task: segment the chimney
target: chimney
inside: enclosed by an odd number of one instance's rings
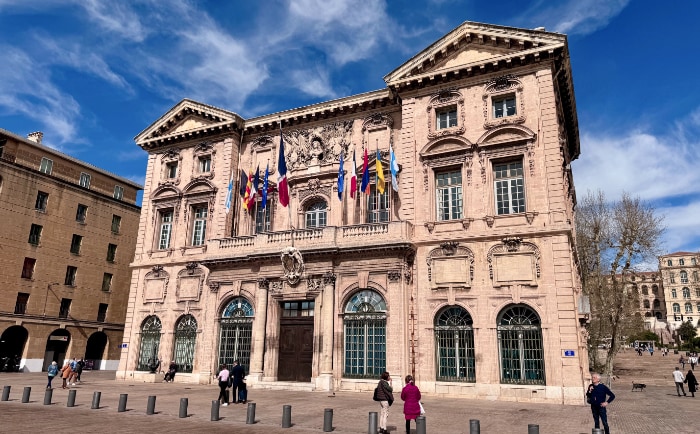
[[[27,135],[27,139],[34,142],[38,144],[42,143],[43,136],[43,132],[38,131],[36,132],[32,132]]]

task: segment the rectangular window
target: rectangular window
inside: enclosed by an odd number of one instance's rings
[[[160,215],[159,246],[159,250],[164,250],[170,248],[170,242],[172,226],[173,215],[173,211],[162,211]]]
[[[29,297],[30,293],[25,293],[19,292],[17,295],[14,313],[17,314],[25,314],[28,302]]]
[[[24,278],[28,279],[32,279],[33,278],[34,268],[35,270],[36,259],[32,258],[25,257],[23,265],[21,277]]]
[[[203,245],[205,241],[206,233],[206,223],[208,212],[208,208],[205,206],[198,206],[193,208],[193,213],[194,217],[192,237],[192,245],[195,246]]]
[[[122,200],[123,198],[123,194],[124,190],[122,186],[116,185],[115,186],[113,196],[114,198],[118,200]]]
[[[693,271],[693,282],[698,282],[699,280],[698,275],[698,271]]]
[[[111,273],[103,273],[102,291],[107,292],[109,292],[111,288],[113,276]]]
[[[462,190],[462,178],[461,171],[455,171],[436,173],[436,192],[437,220],[442,221],[458,219],[462,219],[462,209],[463,205]]]
[[[272,209],[269,197],[265,209],[260,207],[261,202],[256,202],[255,225],[255,233],[270,232],[271,228],[271,219]]]
[[[76,221],[81,222],[79,223],[84,223],[85,221],[88,208],[87,206],[82,204],[78,204],[76,215]]]
[[[52,170],[53,162],[52,160],[44,157],[41,161],[39,171],[46,174],[50,175],[52,174]]]
[[[387,186],[385,186],[384,193],[380,194],[377,190],[375,184],[371,184],[368,206],[368,223],[389,222],[389,194]]]
[[[111,229],[112,233],[117,234],[118,234],[120,230],[121,220],[121,216],[117,215],[113,215]]]
[[[114,262],[116,257],[117,245],[115,244],[110,244],[112,243],[108,244],[107,256],[106,260],[109,262]]]
[[[28,242],[33,245],[38,245],[40,241],[43,228],[41,225],[33,224],[32,223],[30,230],[29,238]]]
[[[493,114],[494,118],[500,118],[508,116],[512,116],[516,114],[516,101],[515,96],[511,95],[506,97],[497,99],[493,99],[492,103],[493,107]]]
[[[71,266],[67,266],[67,267],[64,284],[68,286],[75,286],[77,271],[77,267]]]
[[[89,189],[90,187],[91,176],[89,174],[85,173],[80,173],[79,185],[82,187]]]
[[[524,183],[522,162],[512,162],[494,165],[494,185],[497,215],[502,215],[520,213],[525,212],[525,204]]]
[[[82,241],[82,236],[73,233],[70,251],[73,254],[79,255],[80,253]]]
[[[39,211],[45,212],[46,210],[49,194],[41,191],[38,191],[36,200],[35,205],[35,209]]]
[[[177,176],[178,163],[176,162],[166,163],[166,174],[167,178],[172,179],[176,178]]]
[[[670,283],[675,283],[675,274],[674,272],[670,272],[669,274],[670,278]]]
[[[201,173],[205,173],[210,172],[211,166],[211,158],[210,154],[205,156],[200,156],[198,160],[199,164],[198,165],[200,174]]]
[[[680,259],[679,260],[679,265],[683,266],[684,264],[684,259],[682,258]]]
[[[68,318],[72,301],[72,299],[62,298],[59,313],[59,318]]]
[[[106,320],[106,316],[108,307],[108,304],[100,303],[98,308],[97,321],[99,322],[103,322]]]
[[[668,261],[667,259],[667,264],[668,266],[672,266],[673,264],[672,265],[672,261],[670,258]]]
[[[441,111],[438,111],[436,115],[437,119],[437,124],[436,129],[443,129],[457,126],[457,111],[455,106]]]

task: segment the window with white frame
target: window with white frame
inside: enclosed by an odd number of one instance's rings
[[[53,161],[50,159],[43,157],[41,161],[39,171],[46,174],[51,175],[52,171]]]
[[[198,158],[198,169],[200,173],[207,173],[211,171],[211,155],[204,155],[199,157]]]
[[[379,193],[376,187],[376,184],[370,184],[370,193],[368,201],[368,205],[367,222],[369,223],[388,222],[390,213],[388,186],[385,183],[384,193]]]
[[[671,294],[672,298],[677,298],[677,291],[674,287],[672,290],[671,288]]]
[[[261,207],[261,201],[256,201],[255,220],[255,233],[271,232],[271,215],[273,211],[270,201],[270,198],[268,197],[265,209]]]
[[[438,221],[443,221],[461,219],[463,215],[463,204],[462,175],[460,170],[453,170],[451,171],[439,172],[435,174],[436,200],[436,216]]]
[[[698,276],[698,271],[693,271],[693,282],[698,282],[700,280]]]
[[[697,263],[696,258],[691,258],[691,265],[697,265]]]
[[[206,222],[208,214],[208,207],[204,205],[193,206],[193,218],[194,216],[192,231],[192,240],[191,245],[196,246],[202,245],[205,243],[206,231]]]
[[[305,227],[308,228],[325,227],[327,223],[327,203],[324,201],[317,201],[308,206],[305,212]]]
[[[173,210],[165,210],[160,212],[159,227],[159,231],[158,250],[164,250],[170,247],[172,227],[173,217]]]
[[[682,290],[683,298],[685,299],[689,299],[690,297],[690,289],[688,287],[684,287]]]
[[[687,304],[686,302],[684,306],[685,310],[685,313],[693,313],[692,305],[689,301]]]
[[[686,271],[680,271],[679,276],[680,274],[680,283],[685,284],[689,283],[688,282],[688,275]]]
[[[523,167],[522,161],[514,161],[494,164],[494,188],[496,204],[496,211],[497,215],[503,215],[521,213],[525,212],[525,197]]]
[[[516,115],[517,114],[516,105],[516,100],[515,95],[511,94],[511,95],[495,97],[492,99],[493,115],[494,118],[499,118]]]
[[[678,303],[673,303],[672,307],[673,313],[679,313],[681,312],[680,308],[680,304]]]
[[[436,110],[436,128],[437,130],[455,127],[458,125],[457,116],[457,106],[450,106],[452,107],[447,107]]]
[[[89,174],[85,173],[80,173],[79,185],[82,187],[89,189],[90,187],[91,176]]]
[[[123,198],[124,189],[122,186],[116,185],[115,186],[113,196],[114,198],[118,200],[122,200]]]
[[[679,265],[683,266],[684,264],[684,260],[685,259],[681,258],[679,260]]]
[[[671,272],[669,273],[670,283],[675,283],[675,274],[674,272]]]

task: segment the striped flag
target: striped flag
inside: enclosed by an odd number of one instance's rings
[[[280,144],[278,166],[277,168],[278,172],[278,180],[279,202],[283,207],[287,207],[289,203],[289,193],[287,179],[287,170],[285,158],[283,137],[282,132],[281,123],[280,126]]]
[[[234,171],[232,170],[229,182],[228,187],[225,204],[225,213],[228,214],[230,210],[232,201],[232,196],[234,180]]]
[[[376,170],[377,176],[376,187],[379,194],[383,194],[385,189],[385,181],[384,177],[383,168],[381,161],[380,151],[377,150],[376,163]]]
[[[338,179],[337,184],[338,196],[339,200],[343,201],[342,200],[344,188],[344,169],[343,152],[341,151],[340,155],[339,164]]]
[[[392,186],[394,191],[398,192],[399,190],[397,177],[399,168],[391,143],[390,144],[390,169],[392,181]]]
[[[364,151],[363,162],[363,176],[361,182],[361,191],[366,194],[370,194],[370,176],[369,172],[368,153],[366,147]]]
[[[354,200],[357,189],[357,185],[356,162],[355,153],[353,150],[353,157],[351,170],[350,185],[350,197]]]

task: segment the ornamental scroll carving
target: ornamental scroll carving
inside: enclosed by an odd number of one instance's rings
[[[433,95],[430,100],[427,107],[428,137],[430,139],[451,135],[462,135],[465,131],[465,120],[464,97],[456,88],[443,89],[438,93]],[[437,115],[441,110],[450,108],[451,106],[455,107],[459,121],[455,127],[436,129],[436,123]]]
[[[347,155],[352,136],[352,121],[341,121],[313,128],[301,130],[288,130],[284,132],[285,150],[286,161],[288,168],[293,170],[306,168],[310,166],[338,162],[341,152]]]
[[[152,268],[152,270],[145,275],[144,280],[143,301],[144,303],[153,302],[158,302],[162,303],[167,293],[167,289],[169,281],[169,273],[166,272],[161,265],[157,265]]]
[[[323,195],[328,198],[332,198],[332,187],[328,185],[322,185],[319,178],[313,178],[308,181],[305,187],[301,187],[301,191],[299,193],[300,210],[305,199],[311,196]]]
[[[205,271],[195,262],[190,262],[186,264],[185,268],[178,272],[176,290],[176,296],[178,301],[186,301],[184,300],[198,301],[201,295],[205,277]]]
[[[521,238],[515,237],[509,237],[502,239],[501,243],[491,247],[487,255],[487,259],[489,270],[489,274],[495,286],[517,282],[534,286],[537,285],[536,279],[540,277],[540,252],[538,248],[535,244],[527,242],[523,242]]]
[[[460,287],[469,288],[473,279],[474,267],[474,254],[470,249],[464,246],[460,246],[458,242],[445,242],[440,244],[440,248],[436,248],[430,251],[426,260],[428,267],[428,279],[432,289],[451,287]]]
[[[388,128],[391,128],[393,125],[393,118],[385,113],[375,113],[368,116],[363,120],[362,129],[363,133],[369,130]]]
[[[287,247],[281,251],[281,259],[284,271],[284,277],[290,285],[296,285],[300,280],[305,268],[303,258],[300,251],[294,247]]]

